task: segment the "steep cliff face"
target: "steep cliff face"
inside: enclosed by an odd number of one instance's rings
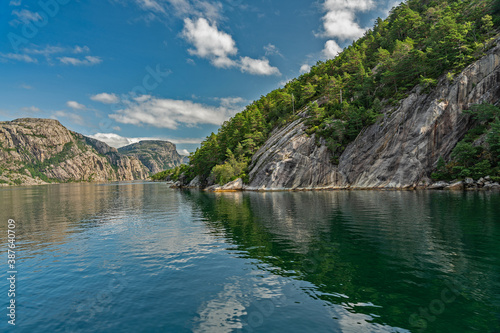
[[[327,188],[335,184],[341,184],[345,182],[344,177],[331,162],[332,155],[324,144],[318,146],[314,135],[309,137],[305,132],[304,118],[300,118],[283,128],[276,130],[253,157],[251,170],[249,174],[250,182],[248,189],[252,190],[269,189],[277,190],[286,189],[312,188],[316,189]],[[302,112],[301,117],[307,116]]]
[[[340,158],[338,166],[330,162],[330,154],[324,145],[316,146],[314,136],[309,137],[305,132],[304,120],[300,119],[282,129],[277,130],[253,157],[249,175],[251,180],[248,189],[272,190],[285,188],[294,189],[325,188],[407,188],[430,182],[429,176],[440,156],[447,158],[457,143],[465,134],[472,124],[468,116],[461,113],[472,105],[485,102],[496,104],[500,99],[500,46],[497,39],[496,46],[489,50],[487,55],[470,65],[451,82],[444,77],[430,93],[425,93],[417,88],[396,107],[388,108],[384,111],[382,119],[362,132],[346,149]]]
[[[52,181],[109,181],[143,179],[148,178],[148,171],[140,161],[134,158],[120,155],[117,150],[101,142],[68,130],[56,120],[24,118],[8,122],[0,122],[0,184],[41,184]]]
[[[177,152],[176,147],[173,143],[166,141],[161,141],[158,140],[154,141],[143,141],[120,148],[117,150],[123,155],[134,157],[141,161],[148,169],[151,173],[155,174],[164,170],[172,168],[185,163],[184,158]]]

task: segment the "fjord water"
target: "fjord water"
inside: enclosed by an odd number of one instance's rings
[[[0,189],[0,240],[5,254],[7,247],[7,219],[15,218],[17,240],[16,331],[23,332],[493,332],[500,332],[500,194],[491,192],[420,192],[370,191],[243,193],[212,193],[173,190],[163,183],[119,183],[115,184],[70,184]],[[13,330],[7,323],[7,259],[4,255],[0,300],[3,310],[0,332]]]

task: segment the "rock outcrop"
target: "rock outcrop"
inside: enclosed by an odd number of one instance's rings
[[[123,147],[119,148],[118,152],[124,155],[137,158],[139,160],[147,167],[150,173],[155,174],[164,170],[172,168],[185,163],[185,157],[180,155],[176,150],[176,146],[172,143],[167,141],[153,140],[149,141],[143,141]]]
[[[247,189],[254,190],[302,189],[323,188],[411,188],[430,183],[429,175],[435,167],[439,157],[447,158],[457,143],[473,125],[471,119],[461,112],[472,105],[485,102],[495,104],[500,100],[500,46],[497,39],[495,46],[483,57],[465,69],[450,82],[444,76],[430,93],[425,93],[418,87],[396,107],[388,108],[384,110],[382,119],[362,132],[355,141],[349,144],[340,158],[337,166],[330,162],[331,156],[324,144],[317,147],[315,137],[306,135],[304,121],[300,119],[283,128],[276,130],[253,157],[249,172],[250,182]]]
[[[251,181],[247,189],[254,190],[312,189],[319,189],[331,187],[333,183],[342,186],[346,183],[345,177],[339,172],[337,167],[331,162],[332,154],[324,144],[318,146],[314,135],[308,136],[305,132],[304,118],[301,118],[282,128],[274,131],[266,142],[253,157],[251,170],[249,176]],[[301,113],[300,117],[305,117],[305,113]]]
[[[149,171],[137,158],[120,155],[117,150],[100,141],[86,137],[67,129],[56,120],[44,119],[23,118],[7,122],[0,122],[0,184],[6,185],[13,184],[21,185],[40,184],[54,181],[58,182],[79,181],[97,181],[101,182],[123,180],[146,179],[149,175]]]

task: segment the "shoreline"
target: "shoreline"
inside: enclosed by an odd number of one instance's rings
[[[402,187],[362,187],[340,186],[296,188],[267,188],[263,187],[259,188],[246,186],[240,178],[224,185],[214,185],[203,188],[200,186],[183,186],[178,182],[174,183],[171,181],[165,183],[169,184],[173,184],[169,187],[180,189],[195,189],[208,192],[220,193],[221,192],[241,192],[245,191],[252,192],[296,192],[319,191],[369,191],[373,190],[380,191],[417,191],[426,190],[435,191],[439,190],[444,191],[464,192],[473,191],[496,191],[500,190],[500,183],[492,180],[489,175],[476,181],[471,178],[467,178],[464,180],[457,180],[450,182],[440,181],[427,185],[420,184],[418,185],[410,185]]]

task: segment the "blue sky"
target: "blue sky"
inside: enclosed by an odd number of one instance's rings
[[[389,10],[399,2],[387,0],[290,0],[286,1],[260,0],[249,1],[237,0],[204,1],[200,0],[4,0],[0,6],[0,120],[10,120],[21,117],[54,118],[70,129],[102,140],[116,147],[147,138],[165,139],[176,143],[179,151],[194,151],[204,137],[217,130],[220,124],[250,103],[305,71],[319,60],[331,58],[370,28],[377,17],[385,18]]]

